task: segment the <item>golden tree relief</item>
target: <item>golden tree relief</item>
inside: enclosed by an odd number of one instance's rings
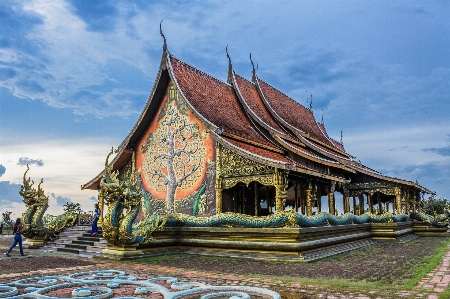
[[[167,212],[174,213],[175,199],[185,197],[199,189],[206,175],[206,163],[212,160],[212,139],[197,119],[188,110],[174,86],[170,85],[162,105],[148,132],[140,143],[139,151],[142,156],[140,160],[141,175],[144,185],[156,198],[165,199]]]

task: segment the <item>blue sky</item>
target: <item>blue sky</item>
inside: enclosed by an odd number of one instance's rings
[[[65,201],[80,202],[84,210],[91,210],[97,192],[79,190],[80,186],[98,174],[111,147],[117,147],[133,127],[151,91],[159,65],[163,42],[159,32],[160,20],[170,51],[178,58],[222,80],[226,80],[228,61],[224,53],[227,45],[235,70],[244,77],[251,78],[250,52],[258,65],[258,76],[307,107],[307,99],[313,94],[313,110],[318,121],[323,117],[329,134],[339,140],[341,129],[346,150],[366,165],[388,175],[418,182],[441,197],[450,199],[450,121],[448,115],[450,111],[450,5],[447,1],[274,1],[15,1],[0,1],[0,137],[0,212],[12,210],[16,218],[26,209],[18,193],[27,162],[31,168],[28,174],[37,184],[44,177],[43,188],[50,199],[49,214],[60,214]]]

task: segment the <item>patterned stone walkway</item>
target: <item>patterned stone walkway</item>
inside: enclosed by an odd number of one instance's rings
[[[376,291],[371,291],[366,294],[348,293],[330,293],[316,285],[305,285],[298,282],[287,282],[277,279],[243,276],[244,275],[224,274],[201,271],[188,271],[181,269],[170,267],[132,264],[131,263],[111,262],[67,268],[56,268],[22,273],[0,274],[0,280],[4,282],[10,280],[14,280],[18,277],[48,275],[56,273],[65,273],[98,269],[112,269],[123,270],[130,274],[142,279],[159,276],[171,276],[179,278],[182,281],[197,281],[209,285],[241,285],[265,288],[279,292],[283,298],[296,299],[318,298],[335,299],[351,299],[414,298],[435,299],[439,299],[439,294],[449,288],[450,278],[450,247],[449,250],[443,257],[439,266],[434,269],[424,277],[414,289],[409,291],[400,291],[394,294],[390,294],[385,297],[374,295]]]

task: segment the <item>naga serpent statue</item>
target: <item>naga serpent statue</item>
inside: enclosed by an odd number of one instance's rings
[[[107,213],[103,222],[103,236],[111,245],[129,245],[149,242],[153,240],[152,232],[163,230],[164,226],[211,227],[223,226],[230,227],[263,228],[286,227],[290,228],[301,227],[315,227],[329,225],[400,222],[410,221],[411,219],[423,221],[432,226],[441,227],[448,224],[450,212],[433,218],[425,214],[417,214],[411,213],[411,216],[404,214],[395,215],[388,212],[380,214],[365,213],[359,216],[349,213],[339,216],[321,212],[312,216],[306,216],[292,210],[284,211],[267,216],[253,216],[232,212],[218,214],[208,217],[198,217],[180,213],[170,214],[161,214],[155,213],[147,215],[145,219],[135,223],[144,194],[141,188],[137,186],[134,167],[135,163],[133,154],[131,174],[127,178],[120,180],[118,171],[113,171],[113,167],[108,165],[109,158],[113,153],[113,148],[105,160],[105,170],[100,185],[105,202],[108,206]]]
[[[151,235],[153,231],[162,230],[167,218],[163,215],[153,214],[149,215],[143,220],[135,224],[134,222],[139,212],[141,202],[143,198],[141,189],[137,187],[136,183],[134,167],[128,179],[123,181],[118,179],[119,171],[113,171],[112,166],[108,166],[108,161],[113,152],[113,148],[108,155],[105,162],[105,170],[100,184],[105,203],[109,206],[102,225],[103,232],[103,236],[110,244],[117,245],[125,245],[137,243],[144,243],[153,240]]]
[[[61,215],[57,216],[46,215],[47,220],[44,222],[44,215],[48,207],[48,196],[45,196],[44,190],[41,187],[43,180],[39,183],[37,191],[34,187],[33,189],[34,182],[30,178],[26,179],[26,175],[29,170],[29,167],[27,163],[27,169],[24,174],[23,179],[23,184],[20,189],[19,194],[23,197],[23,201],[27,207],[26,211],[22,214],[23,223],[24,227],[23,234],[26,238],[40,238],[45,240],[48,239],[65,228],[74,225],[76,221],[76,215],[69,214],[65,213]]]

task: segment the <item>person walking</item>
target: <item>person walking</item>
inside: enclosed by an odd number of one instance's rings
[[[91,235],[94,236],[97,234],[98,234],[98,230],[97,223],[99,219],[101,212],[100,208],[99,210],[99,206],[97,203],[93,206],[95,207],[94,215],[94,219],[92,224]]]
[[[22,232],[23,228],[21,223],[21,219],[19,218],[17,218],[13,229],[13,233],[15,234],[14,238],[14,242],[5,254],[9,257],[11,256],[10,253],[17,244],[19,244],[19,247],[20,253],[22,256],[26,256],[26,254],[24,254],[22,244]]]

